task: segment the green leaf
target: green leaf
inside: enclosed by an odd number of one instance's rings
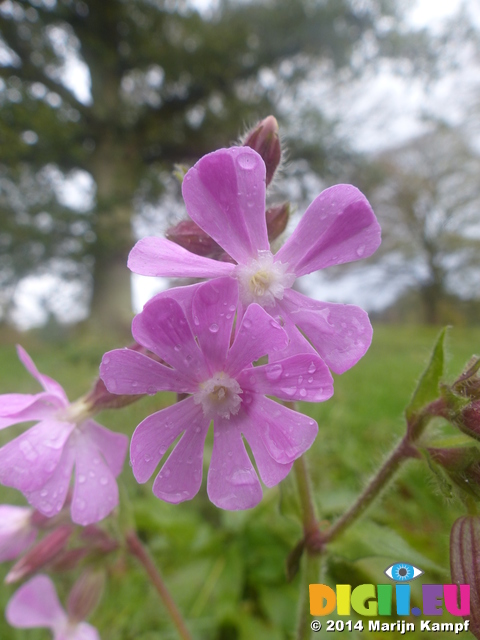
[[[439,394],[439,387],[444,371],[444,342],[447,330],[446,326],[441,332],[434,347],[430,361],[420,379],[413,395],[412,399],[406,409],[406,417],[409,424],[413,421],[424,406],[438,398]]]
[[[383,526],[378,525],[370,521],[360,522],[360,523],[348,530],[336,541],[328,546],[330,552],[352,562],[365,558],[384,557],[388,561],[396,562],[403,561],[418,565],[423,569],[430,569],[441,573],[443,569],[412,547],[395,531]]]

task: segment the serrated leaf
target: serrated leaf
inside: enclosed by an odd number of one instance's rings
[[[421,377],[418,383],[412,398],[406,409],[406,413],[407,421],[410,423],[423,407],[434,400],[439,397],[439,387],[444,371],[444,344],[447,328],[446,326],[441,332],[436,342],[428,365]]]
[[[465,516],[460,518],[453,524],[450,537],[450,559],[452,582],[458,584],[470,584],[470,605],[471,615],[464,618],[470,620],[470,631],[476,638],[480,640],[480,518],[476,516]]]

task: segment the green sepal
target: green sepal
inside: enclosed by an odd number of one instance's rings
[[[406,417],[410,430],[414,424],[418,422],[419,415],[424,407],[438,398],[440,393],[439,386],[444,373],[444,342],[447,330],[446,326],[441,332],[436,342],[428,365],[421,377],[418,383],[411,400],[405,411]]]

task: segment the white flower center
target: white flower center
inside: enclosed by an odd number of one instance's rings
[[[243,393],[237,381],[231,378],[223,372],[217,372],[208,380],[200,383],[199,389],[193,396],[195,404],[202,404],[203,411],[205,416],[212,418],[216,415],[229,419],[231,414],[235,415],[238,413],[242,400],[239,394]]]
[[[296,278],[295,274],[287,272],[288,264],[284,264],[278,261],[274,262],[273,254],[269,251],[258,251],[258,257],[243,265],[237,265],[234,270],[234,275],[238,279],[240,287],[240,294],[242,302],[247,305],[254,302],[264,307],[273,306],[276,299],[281,300],[284,294],[284,290],[291,287]]]

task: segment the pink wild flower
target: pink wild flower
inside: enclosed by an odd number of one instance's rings
[[[372,330],[367,314],[357,306],[314,301],[291,288],[297,277],[331,266],[369,257],[380,245],[380,227],[368,202],[361,192],[351,185],[337,185],[323,191],[307,209],[294,232],[277,253],[273,255],[268,241],[265,214],[265,163],[255,151],[244,146],[219,150],[203,157],[186,175],[183,182],[183,195],[189,216],[231,256],[237,264],[217,261],[194,254],[166,239],[151,236],[140,240],[131,251],[128,264],[132,271],[141,275],[192,278],[215,278],[228,276],[238,281],[240,289],[239,316],[252,303],[259,304],[286,329],[290,339],[287,349],[280,357],[296,353],[318,353],[333,372],[342,373],[354,365],[366,352],[371,342]],[[195,289],[191,290],[172,294],[183,299]],[[280,354],[270,354],[272,358],[279,358]]]
[[[100,640],[100,636],[95,628],[86,622],[69,619],[58,599],[54,584],[48,576],[41,574],[34,577],[19,588],[10,599],[6,609],[6,619],[11,626],[18,628],[49,628],[52,632],[54,640]]]
[[[317,354],[297,354],[274,363],[253,367],[252,363],[267,353],[283,350],[288,344],[287,334],[259,305],[252,303],[246,311],[230,347],[231,337],[238,297],[238,284],[233,278],[221,278],[200,285],[195,290],[190,311],[187,315],[177,301],[165,296],[158,296],[149,301],[133,322],[132,331],[135,340],[161,358],[168,366],[128,349],[111,351],[103,357],[100,373],[109,391],[121,394],[155,393],[164,390],[190,394],[188,398],[148,416],[137,428],[131,440],[131,461],[135,478],[142,483],[150,478],[167,450],[182,433],[181,438],[162,467],[153,484],[153,494],[166,501],[176,503],[193,498],[201,487],[204,443],[211,419],[214,425],[214,442],[207,483],[208,498],[218,507],[233,510],[252,508],[262,499],[262,488],[243,442],[242,434],[250,446],[261,478],[266,486],[273,487],[289,473],[294,460],[304,453],[313,443],[318,428],[315,421],[266,397],[272,395],[284,400],[324,401],[333,394],[333,381],[327,366]]]
[[[118,503],[118,490],[116,479],[122,468],[129,440],[125,435],[113,433],[98,424],[89,417],[88,408],[82,401],[70,404],[62,387],[54,380],[38,371],[28,354],[18,345],[18,355],[27,370],[42,386],[45,391],[35,394],[0,394],[0,429],[28,421],[36,421],[36,424],[7,444],[0,448],[0,483],[13,487],[22,492],[30,503],[45,516],[52,517],[62,509],[66,499],[73,467],[75,466],[75,482],[71,510],[72,521],[85,526],[105,518]]]
[[[0,505],[0,562],[13,560],[29,547],[34,541],[37,535],[37,529],[32,522],[32,517],[35,511],[28,507],[23,507],[3,504],[5,505]]]

